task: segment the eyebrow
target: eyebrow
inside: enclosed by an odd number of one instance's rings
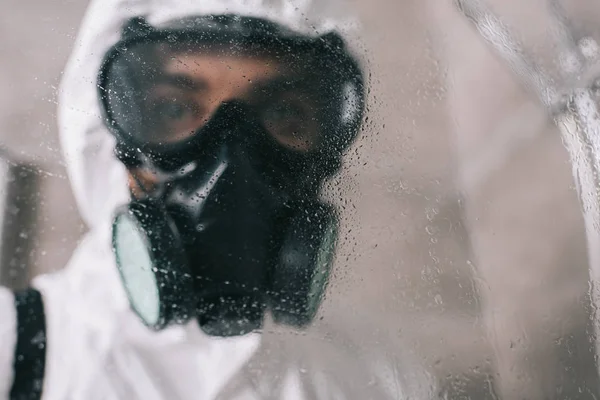
[[[296,90],[310,90],[310,84],[308,84],[308,80],[302,77],[285,75],[281,75],[274,78],[259,80],[257,82],[256,89],[260,90],[269,94],[280,92]]]
[[[162,74],[157,78],[157,83],[161,84],[167,84],[184,90],[193,91],[204,89],[208,88],[208,83],[202,79],[194,79],[187,75],[183,74]]]

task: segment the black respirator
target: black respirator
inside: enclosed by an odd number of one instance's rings
[[[117,156],[127,167],[153,170],[160,183],[139,198],[117,211],[113,225],[113,248],[121,277],[133,309],[147,326],[158,329],[195,318],[206,333],[219,336],[241,335],[260,328],[265,314],[268,310],[276,322],[301,327],[308,325],[316,314],[324,294],[334,256],[338,230],[336,209],[319,198],[322,182],[339,170],[343,152],[355,137],[360,127],[364,107],[362,72],[345,48],[343,41],[335,32],[315,38],[298,35],[270,22],[256,18],[221,15],[188,18],[174,21],[163,27],[152,27],[140,18],[132,19],[124,30],[122,40],[109,50],[102,65],[98,88],[107,125],[117,140]],[[268,54],[272,57],[283,56],[294,71],[303,71],[302,64],[311,59],[309,71],[279,84],[297,86],[317,100],[318,108],[315,119],[319,135],[312,148],[301,150],[283,145],[275,139],[266,114],[269,107],[260,102],[232,100],[223,102],[194,133],[175,140],[165,140],[162,113],[148,106],[152,91],[162,76],[156,54],[196,52],[205,48],[215,52]],[[169,106],[163,113],[176,113],[180,110]]]

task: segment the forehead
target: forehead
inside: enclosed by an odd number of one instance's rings
[[[206,67],[225,67],[243,69],[259,69],[265,72],[272,72],[305,73],[310,70],[314,56],[305,50],[295,49],[289,47],[280,49],[266,48],[257,43],[239,43],[221,44],[184,41],[180,43],[160,44],[155,44],[146,49],[142,49],[146,54],[151,53],[154,59],[158,61],[163,67],[167,65],[171,68],[176,68],[175,65],[179,63],[179,68],[188,69],[193,67],[199,69]]]
[[[207,79],[221,80],[238,78],[247,80],[249,83],[254,79],[268,78],[283,74],[287,69],[277,60],[271,57],[246,54],[218,53],[211,51],[209,52],[180,52],[172,54],[164,65],[164,72],[172,74],[186,74],[201,75]]]

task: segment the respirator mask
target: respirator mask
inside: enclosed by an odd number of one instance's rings
[[[338,232],[336,209],[319,198],[322,182],[338,170],[343,152],[358,133],[364,108],[362,74],[355,60],[347,53],[342,39],[335,32],[315,38],[297,35],[273,23],[257,18],[222,15],[181,19],[159,27],[151,27],[143,18],[135,18],[125,26],[122,39],[107,52],[99,76],[99,94],[106,123],[117,140],[116,155],[127,167],[152,171],[158,183],[115,213],[113,225],[113,248],[119,272],[133,310],[149,328],[158,329],[195,318],[206,333],[219,336],[241,335],[260,328],[268,310],[276,322],[301,327],[308,325],[318,311],[330,274]],[[237,58],[271,60],[276,67],[267,77],[257,73],[243,97],[223,99],[207,111],[203,108],[208,82],[199,82],[193,70],[213,71],[206,62],[226,63]]]

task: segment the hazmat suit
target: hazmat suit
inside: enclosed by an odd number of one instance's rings
[[[64,75],[59,98],[59,120],[61,140],[71,182],[80,211],[90,229],[67,265],[61,272],[37,277],[31,285],[36,290],[15,294],[0,288],[0,398],[85,399],[336,399],[433,398],[434,388],[430,378],[395,343],[392,332],[371,328],[382,325],[365,310],[344,310],[301,333],[291,329],[267,325],[262,332],[227,338],[208,337],[194,321],[155,333],[143,325],[132,311],[118,275],[110,240],[112,219],[115,208],[129,201],[126,170],[114,155],[115,141],[103,124],[97,97],[97,74],[106,50],[119,40],[120,30],[128,18],[144,15],[152,24],[178,17],[224,13],[265,18],[305,34],[347,28],[336,24],[336,13],[345,8],[326,3],[235,0],[225,1],[94,0],[90,4]],[[366,348],[360,341],[367,338],[378,346]]]

